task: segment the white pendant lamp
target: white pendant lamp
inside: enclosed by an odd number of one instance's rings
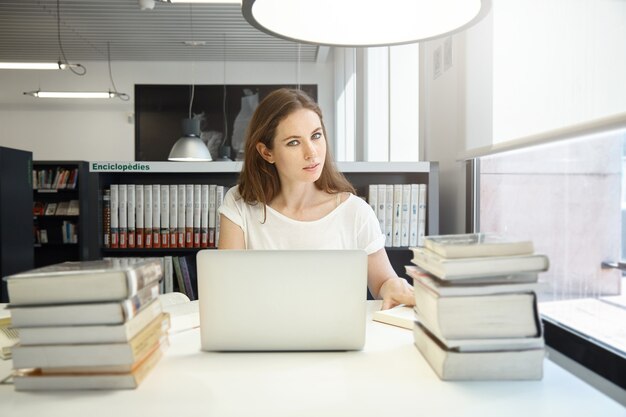
[[[207,146],[200,138],[200,120],[188,118],[183,120],[182,124],[183,134],[177,141],[172,148],[168,157],[169,161],[189,162],[194,161],[213,161]]]
[[[451,34],[471,26],[487,14],[492,0],[315,0],[242,0],[242,12],[246,20],[261,31],[277,37],[298,42],[322,45],[352,47],[381,46],[416,42]]]

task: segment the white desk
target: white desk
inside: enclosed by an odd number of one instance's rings
[[[368,322],[366,348],[359,352],[299,353],[206,353],[199,350],[200,341],[198,329],[171,336],[171,346],[166,355],[138,389],[129,391],[55,392],[35,393],[15,392],[12,386],[0,386],[0,415],[13,417],[66,416],[151,416],[185,417],[198,416],[316,416],[418,416],[423,417],[446,416],[513,416],[534,417],[579,416],[626,417],[626,409],[548,360],[544,363],[544,379],[540,381],[516,382],[441,382],[413,345],[410,331],[375,322]],[[7,374],[11,361],[0,361],[0,375]],[[370,302],[370,310],[380,306],[379,302]]]

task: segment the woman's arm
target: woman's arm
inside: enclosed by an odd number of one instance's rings
[[[383,299],[382,309],[386,309],[391,308],[399,304],[403,304],[411,306],[415,304],[413,289],[407,281],[397,276],[391,265],[384,247],[368,256],[368,286],[373,297],[379,299]]]
[[[239,226],[223,215],[220,215],[220,233],[218,245],[218,249],[245,249],[244,231]]]

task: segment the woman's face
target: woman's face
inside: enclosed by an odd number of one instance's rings
[[[273,149],[269,150],[263,145],[257,147],[262,156],[268,161],[275,164],[277,170],[282,183],[289,182],[301,182],[312,183],[319,179],[324,165],[326,152],[326,139],[323,133],[322,124],[318,116],[314,111],[307,109],[299,109],[292,113],[280,122],[276,129],[275,137],[273,139]]]

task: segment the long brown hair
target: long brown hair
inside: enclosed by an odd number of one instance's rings
[[[281,185],[276,167],[263,159],[257,150],[257,143],[262,142],[268,149],[273,149],[275,132],[280,122],[296,110],[307,109],[315,112],[319,117],[322,127],[325,141],[327,137],[321,110],[315,101],[306,94],[300,90],[283,88],[274,91],[264,98],[254,112],[246,132],[244,163],[238,181],[239,192],[244,201],[249,204],[261,203],[265,207],[280,193]],[[314,183],[318,189],[331,193],[348,192],[355,193],[354,188],[342,173],[338,172],[327,145],[324,165],[319,179]]]

